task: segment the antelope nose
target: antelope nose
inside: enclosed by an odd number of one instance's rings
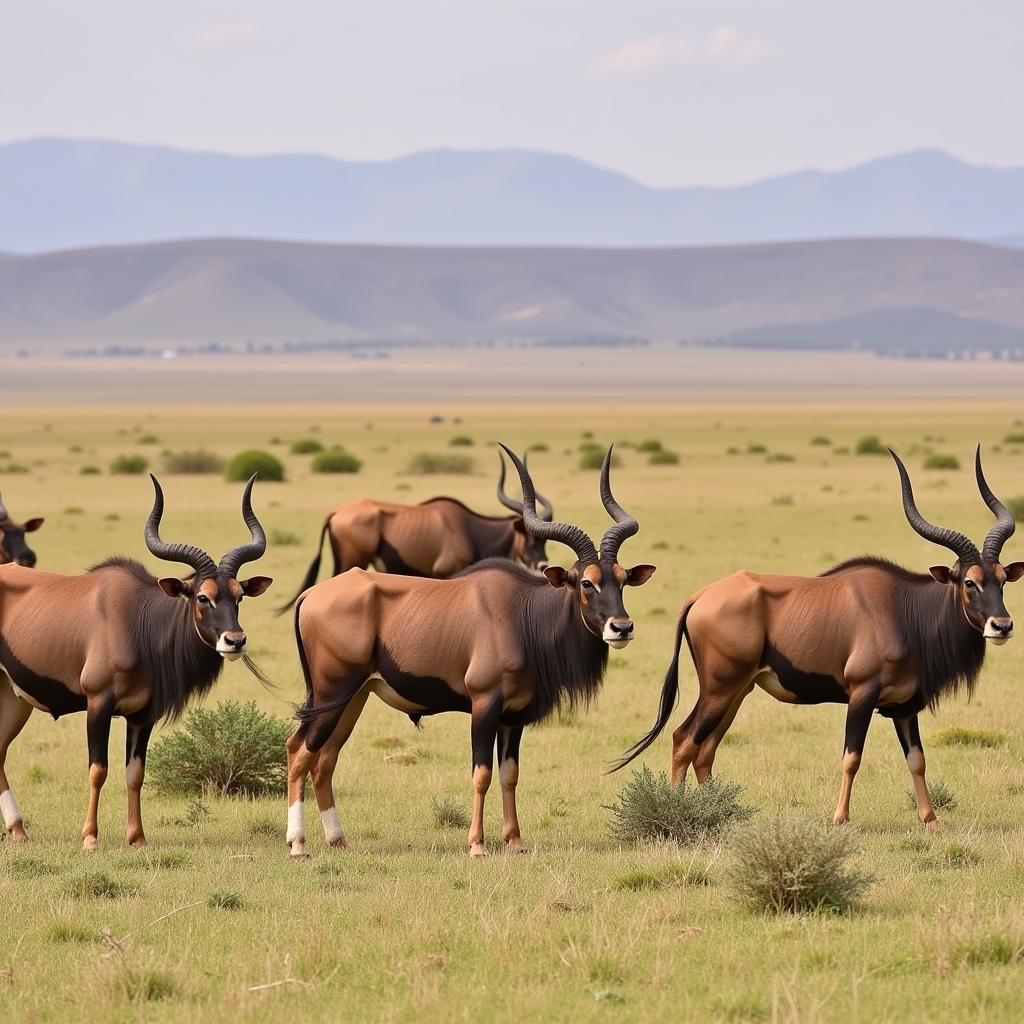
[[[1004,635],[1009,635],[1013,630],[1013,620],[1008,618],[1006,619],[992,619],[992,626],[994,630]]]
[[[223,638],[226,644],[235,648],[240,649],[245,647],[247,642],[247,638],[245,633],[225,633]]]
[[[608,622],[613,631],[622,635],[628,635],[634,631],[634,625],[631,619],[612,619]]]

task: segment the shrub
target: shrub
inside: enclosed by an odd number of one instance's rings
[[[924,461],[923,466],[924,470],[960,470],[960,461],[955,455],[935,453],[927,456]]]
[[[143,455],[124,454],[117,457],[110,465],[110,472],[113,474],[130,475],[139,475],[145,472],[149,464],[147,459]]]
[[[937,810],[954,811],[957,805],[957,799],[949,787],[943,780],[934,780],[928,784],[929,793],[933,806]],[[911,808],[917,808],[916,792],[908,789],[907,794]]]
[[[618,877],[614,883],[616,888],[631,891],[652,891],[672,887],[697,886],[705,886],[710,884],[710,876],[707,864],[692,863],[690,864],[670,864],[651,869],[639,868]]]
[[[432,804],[432,815],[435,826],[439,828],[460,829],[458,830],[468,829],[470,825],[470,818],[462,806],[454,799],[447,799],[439,801],[435,798]]]
[[[324,446],[321,442],[313,438],[302,438],[293,442],[290,448],[291,454],[299,455],[314,454],[321,452]]]
[[[124,883],[99,870],[85,872],[68,880],[64,887],[65,896],[82,898],[89,897],[111,899],[116,899],[133,895],[138,891],[136,887]]]
[[[767,913],[847,912],[853,908],[871,880],[869,875],[847,866],[847,861],[856,851],[855,835],[851,830],[815,822],[784,819],[770,819],[753,826],[737,836],[734,842],[734,859],[728,871],[728,879],[736,896],[753,911]]]
[[[831,446],[832,442],[826,435],[816,435],[808,442],[813,446]]]
[[[796,461],[794,456],[786,453],[776,452],[766,456],[765,463],[791,463]]]
[[[992,748],[1000,746],[1007,740],[1005,734],[998,730],[981,728],[971,728],[953,725],[942,728],[931,736],[930,741],[937,746],[966,746],[986,748]]]
[[[254,449],[242,452],[233,457],[227,467],[225,477],[230,482],[245,482],[256,472],[261,482],[273,481],[280,482],[285,479],[284,467],[280,460],[270,453]]]
[[[362,466],[362,462],[354,455],[341,448],[334,448],[322,451],[313,458],[311,465],[312,472],[321,474],[350,473],[358,473]]]
[[[1015,445],[1024,444],[1024,432],[1018,432],[1011,432],[1004,437],[1004,443]]]
[[[542,442],[537,442],[528,446],[527,451],[532,452],[548,452],[550,449],[546,443]]]
[[[459,435],[454,437],[449,442],[450,447],[470,447],[474,446],[474,439],[466,435]]]
[[[677,465],[680,460],[678,454],[674,452],[662,449],[651,452],[648,460],[648,464],[653,466],[662,465]]]
[[[293,729],[288,722],[261,712],[253,702],[222,701],[213,709],[195,708],[187,714],[183,727],[155,744],[149,755],[149,774],[156,788],[167,793],[194,795],[210,790],[223,796],[237,794],[258,795],[284,792],[287,779],[284,744]]]
[[[156,435],[150,434],[144,434],[138,438],[136,443],[140,445],[155,445],[160,443],[160,439]]]
[[[217,889],[208,893],[206,901],[207,906],[212,909],[219,909],[234,910],[241,909],[244,904],[243,898],[237,891]]]
[[[421,452],[414,455],[408,465],[406,472],[415,475],[433,475],[437,474],[470,475],[475,471],[475,461],[472,456],[460,453],[441,453]]]
[[[747,454],[764,454],[768,452],[767,446],[759,443],[749,443],[747,447]]]
[[[579,461],[579,468],[585,470],[598,470],[602,468],[606,452],[601,447],[595,447],[582,452]],[[617,467],[621,465],[621,460],[618,454],[613,452],[611,462],[612,467]]]
[[[283,529],[272,529],[270,533],[270,543],[274,546],[296,546],[301,544],[301,538],[295,533],[291,531]]]
[[[856,455],[882,455],[887,454],[887,449],[880,441],[877,435],[867,435],[860,438],[857,442],[855,448]]]
[[[663,446],[661,441],[656,439],[644,439],[637,446],[638,451],[646,453],[659,452],[663,450]]]
[[[687,845],[707,839],[719,839],[734,826],[750,818],[754,812],[737,801],[743,787],[713,778],[703,785],[672,787],[664,772],[657,776],[646,765],[635,774],[619,795],[618,802],[608,807],[612,814],[611,833],[619,842],[661,841],[668,840]]]
[[[86,476],[93,475],[99,475],[103,472],[98,466],[92,465],[86,465],[80,468],[80,475]]]
[[[171,474],[214,474],[222,472],[224,468],[224,460],[214,453],[203,449],[170,451],[163,454],[163,464],[165,471]]]

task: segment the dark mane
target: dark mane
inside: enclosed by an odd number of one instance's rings
[[[484,571],[494,571],[498,570],[515,576],[519,579],[535,584],[541,584],[549,588],[549,584],[543,576],[510,559],[501,557],[491,557],[472,564],[463,569],[450,578],[456,579]]]
[[[935,581],[930,575],[911,572],[888,560],[872,557],[863,557],[844,562],[821,575],[828,576],[860,568],[875,568],[887,573],[893,580],[894,606],[903,640],[917,665],[922,703],[934,712],[943,696],[954,695],[965,687],[969,698],[973,694],[986,651],[984,637],[968,623],[955,588]]]
[[[474,510],[458,499],[447,496],[437,496],[419,503],[419,508],[437,502],[449,502],[461,508],[469,514],[477,518],[497,522],[507,522],[515,517],[511,515],[485,515]]]
[[[151,701],[140,713],[146,720],[172,722],[179,718],[193,698],[204,696],[217,680],[223,667],[223,658],[201,641],[191,620],[191,611],[187,602],[170,598],[158,587],[156,578],[137,561],[123,557],[113,557],[91,568],[90,573],[108,570],[123,572],[132,577],[137,586],[125,627],[140,671],[151,683]]]

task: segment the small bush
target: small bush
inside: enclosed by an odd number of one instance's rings
[[[151,434],[144,434],[138,438],[136,443],[140,445],[156,445],[161,443],[159,438],[155,435]]]
[[[149,465],[148,461],[143,455],[124,454],[117,457],[110,465],[110,472],[113,474],[126,475],[140,475],[146,471]]]
[[[137,892],[137,888],[126,884],[114,878],[102,871],[96,870],[87,872],[68,880],[64,887],[64,894],[69,897],[85,898],[90,897],[96,898],[115,899],[133,895]]]
[[[960,461],[955,455],[935,453],[927,456],[924,461],[923,466],[924,470],[960,470]]]
[[[341,448],[334,448],[320,452],[314,457],[311,464],[312,472],[321,474],[358,473],[362,466],[362,462],[354,455]]]
[[[475,445],[474,439],[466,435],[460,435],[453,437],[449,442],[450,447],[471,447]]]
[[[439,801],[435,798],[432,804],[432,815],[435,826],[442,828],[465,830],[471,825],[469,816],[462,806],[454,799],[447,799]]]
[[[824,435],[816,435],[808,442],[813,446],[817,446],[830,447],[832,444],[831,439]]]
[[[254,473],[258,474],[261,482],[282,482],[285,478],[285,472],[284,467],[280,460],[270,453],[254,449],[242,452],[233,457],[227,467],[225,477],[230,482],[246,482]]]
[[[208,893],[206,900],[207,906],[211,909],[237,910],[243,907],[244,901],[241,895],[237,891],[217,889]]]
[[[440,474],[463,475],[471,475],[475,470],[475,461],[472,456],[461,453],[441,453],[421,452],[414,455],[407,466],[406,472],[413,475],[435,475]]]
[[[856,851],[855,834],[850,830],[813,822],[783,819],[770,819],[750,828],[736,837],[734,843],[734,858],[728,872],[728,879],[736,896],[752,910],[761,913],[849,912],[872,880],[869,875],[847,866],[847,861]]]
[[[287,780],[284,744],[292,731],[290,723],[261,712],[253,702],[222,701],[213,709],[195,708],[187,714],[183,727],[155,744],[149,755],[149,776],[161,792],[192,795],[213,791],[223,796],[236,794],[257,795],[283,793]]]
[[[540,453],[547,452],[550,450],[549,446],[543,442],[537,442],[528,446],[527,451]]]
[[[880,441],[878,435],[867,435],[860,438],[857,442],[855,448],[856,455],[882,455],[887,454],[887,449]]]
[[[93,475],[100,475],[102,471],[100,468],[94,465],[86,465],[80,468],[80,475],[86,476]]]
[[[99,937],[96,933],[84,928],[63,922],[59,922],[50,926],[47,932],[47,936],[51,942],[62,944],[83,944],[95,941]]]
[[[663,446],[661,441],[656,439],[644,439],[637,446],[637,450],[641,452],[648,453],[659,452],[663,450]]]
[[[945,810],[951,812],[957,807],[957,799],[948,785],[943,780],[934,780],[928,784],[929,793],[933,806],[937,810]],[[916,792],[908,789],[907,794],[911,808],[917,808]]]
[[[619,842],[668,841],[689,845],[708,839],[719,839],[734,826],[750,818],[754,812],[737,801],[743,787],[712,778],[703,785],[672,788],[665,773],[656,776],[647,766],[634,773],[631,780],[619,795],[618,802],[608,807],[612,814],[611,833]]]
[[[291,454],[299,455],[316,454],[323,451],[323,444],[319,441],[313,438],[302,438],[293,442],[290,448]]]
[[[991,729],[954,726],[943,727],[931,736],[930,742],[937,746],[962,746],[986,748],[992,748],[1000,746],[1006,742],[1006,735],[999,730]]]
[[[618,877],[615,881],[615,888],[631,891],[653,891],[671,887],[698,886],[706,886],[710,884],[710,876],[707,864],[690,863],[692,864],[671,864],[652,869],[640,868]]]
[[[133,1003],[146,1002],[155,1002],[174,997],[178,992],[178,986],[173,976],[162,970],[150,965],[139,965],[122,958],[117,963],[115,970],[114,987],[126,1001]]]
[[[976,967],[995,964],[1001,966],[1019,963],[1024,955],[1024,936],[994,932],[990,932],[968,938],[959,939],[953,943],[950,952],[950,960],[959,966]]]
[[[221,473],[224,468],[224,460],[214,453],[203,449],[170,451],[163,454],[163,466],[166,472],[173,474],[214,474]]]
[[[766,463],[791,463],[796,461],[794,456],[786,453],[777,452],[768,455],[765,460]]]
[[[1024,432],[1016,431],[1018,432],[1011,432],[1004,437],[1004,444],[1019,445],[1024,444]]]
[[[603,465],[606,452],[601,447],[596,447],[582,452],[579,462],[579,468],[585,470],[600,470]],[[621,465],[621,460],[618,454],[613,452],[611,462],[612,467],[617,467]]]
[[[296,546],[301,544],[301,538],[294,532],[283,529],[272,529],[270,533],[270,542],[272,546]]]
[[[747,454],[765,454],[768,450],[766,445],[758,443],[749,443],[747,447]]]
[[[662,450],[653,451],[648,458],[648,464],[653,466],[664,465],[678,465],[680,460],[679,455],[674,452],[662,449]]]

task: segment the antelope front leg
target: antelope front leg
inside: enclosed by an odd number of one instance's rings
[[[926,765],[917,714],[904,718],[894,718],[893,722],[911,775],[915,791],[919,816],[923,824],[931,831],[939,831],[940,827],[930,797],[925,777]]]
[[[86,818],[82,831],[84,849],[90,851],[98,849],[98,810],[101,790],[107,778],[109,736],[114,708],[113,695],[99,697],[90,699],[87,705],[87,736],[90,766],[89,771],[90,795]]]
[[[516,805],[516,789],[519,772],[519,750],[523,729],[519,727],[500,726],[498,734],[498,755],[499,779],[502,793],[503,809],[503,836],[509,853],[527,853],[521,837]]]
[[[144,780],[146,756],[153,724],[135,725],[128,723],[126,733],[126,760],[125,773],[128,801],[127,840],[130,845],[137,848],[145,848],[148,844],[144,833],[141,804],[141,792]]]
[[[0,810],[5,826],[14,842],[25,842],[28,838],[23,823],[22,815],[11,788],[5,772],[6,757],[10,745],[24,727],[32,713],[32,706],[16,697],[0,671]]]
[[[843,766],[843,778],[839,800],[834,816],[834,823],[838,825],[847,823],[849,819],[851,793],[854,780],[860,765],[872,714],[875,708],[880,690],[880,684],[862,685],[852,689],[846,721]]]
[[[500,697],[491,699],[486,703],[481,700],[473,704],[471,715],[472,719],[471,729],[473,765],[474,804],[469,838],[470,852],[471,857],[486,857],[484,841],[484,810],[486,794],[491,783],[495,746],[501,709]]]
[[[296,860],[308,858],[305,847],[304,798],[306,781],[316,755],[310,752],[306,746],[305,739],[309,728],[307,724],[301,724],[286,743],[288,771],[288,806],[286,840],[291,858]]]

